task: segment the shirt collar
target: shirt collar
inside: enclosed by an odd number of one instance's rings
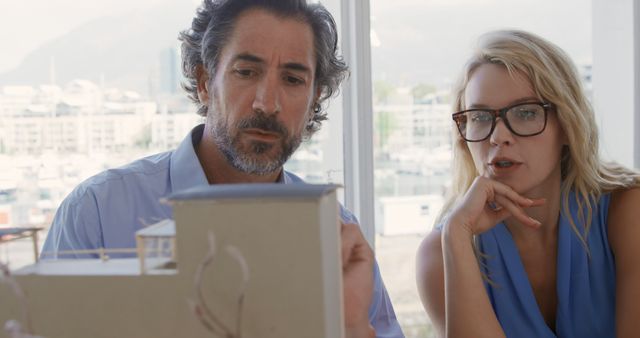
[[[204,124],[200,124],[192,129],[190,133],[185,137],[178,147],[173,152],[171,156],[170,171],[170,176],[172,192],[174,192],[190,188],[209,184],[195,151],[196,146],[200,141],[203,135],[204,129]],[[293,178],[283,168],[275,183],[280,183],[289,184],[293,182]]]
[[[195,151],[195,146],[199,143],[204,131],[204,124],[200,124],[192,129],[190,133],[186,136],[177,148],[173,152],[171,156],[170,167],[170,176],[172,193],[197,186],[208,185],[208,181]]]
[[[283,169],[282,169],[281,173],[278,177],[276,181],[276,183],[279,183],[288,184],[292,183],[292,178],[291,178],[289,173]]]

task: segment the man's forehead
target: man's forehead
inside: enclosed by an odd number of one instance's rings
[[[290,63],[304,64],[313,70],[315,64],[314,43],[314,37],[310,25],[302,20],[294,17],[284,17],[263,9],[250,9],[243,13],[237,18],[233,29],[223,50],[223,54],[232,59],[242,55],[252,55],[268,63],[277,62],[281,64]]]

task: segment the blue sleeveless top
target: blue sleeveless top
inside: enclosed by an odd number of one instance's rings
[[[593,211],[591,227],[587,239],[590,256],[571,227],[568,219],[562,209],[558,226],[557,275],[557,304],[555,333],[548,327],[541,314],[517,248],[507,227],[502,223],[479,236],[479,250],[486,255],[484,271],[495,285],[484,282],[487,292],[496,315],[507,337],[512,338],[602,338],[615,337],[615,265],[607,234],[607,219],[610,197],[607,193],[601,197]],[[570,193],[569,208],[575,222],[578,222],[578,211],[575,196]]]

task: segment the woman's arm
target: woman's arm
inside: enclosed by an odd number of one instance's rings
[[[640,188],[633,189],[617,191],[612,194],[608,216],[608,232],[609,240],[615,258],[616,272],[616,330],[618,338],[638,337],[638,324],[640,320],[640,265],[638,261],[640,254],[640,209]]]
[[[484,337],[491,338],[506,337],[493,310],[482,280],[482,275],[472,245],[473,235],[453,220],[444,226],[442,236],[442,247],[444,267],[446,322],[446,337]]]
[[[532,201],[522,197],[506,186],[490,179],[477,177],[462,201],[450,214],[440,231],[433,231],[422,243],[417,261],[417,270],[418,286],[423,303],[440,337],[488,337],[492,338],[505,336],[492,308],[482,280],[482,275],[476,259],[472,242],[473,236],[488,230],[511,215],[527,226],[538,227],[539,223],[526,215],[523,208],[541,205],[543,200]],[[490,202],[499,207],[491,209],[487,206]]]
[[[445,337],[445,307],[444,284],[444,270],[441,240],[441,231],[437,230],[433,230],[422,242],[418,250],[416,260],[416,278],[417,286],[422,303],[436,331],[436,336],[440,338]]]
[[[444,234],[438,230],[434,230],[423,241],[418,252],[417,263],[417,278],[418,288],[423,305],[428,314],[435,329],[437,337],[505,337],[491,306],[483,284],[481,274],[471,244],[471,238],[460,245],[444,243],[452,240],[451,234]],[[443,245],[449,253],[446,264],[443,255]],[[445,269],[450,277],[445,286]],[[456,252],[453,256],[450,251]],[[446,240],[443,236],[450,237]],[[459,253],[457,249],[463,249]]]

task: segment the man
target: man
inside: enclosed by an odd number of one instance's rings
[[[299,145],[303,137],[310,137],[326,117],[321,104],[336,91],[347,70],[346,66],[336,53],[337,37],[334,19],[321,4],[308,5],[305,0],[206,0],[198,11],[190,29],[181,33],[183,72],[187,80],[185,88],[198,107],[198,113],[206,117],[205,124],[195,127],[176,150],[144,158],[121,168],[106,171],[81,184],[64,200],[57,213],[42,251],[134,247],[134,232],[141,228],[142,223],[171,217],[171,207],[157,203],[159,199],[175,191],[206,184],[266,182],[295,183],[302,180],[282,169],[283,165]],[[347,330],[351,336],[367,336],[374,330],[379,337],[403,337],[370,249],[360,233],[354,216],[341,207],[346,321]]]

